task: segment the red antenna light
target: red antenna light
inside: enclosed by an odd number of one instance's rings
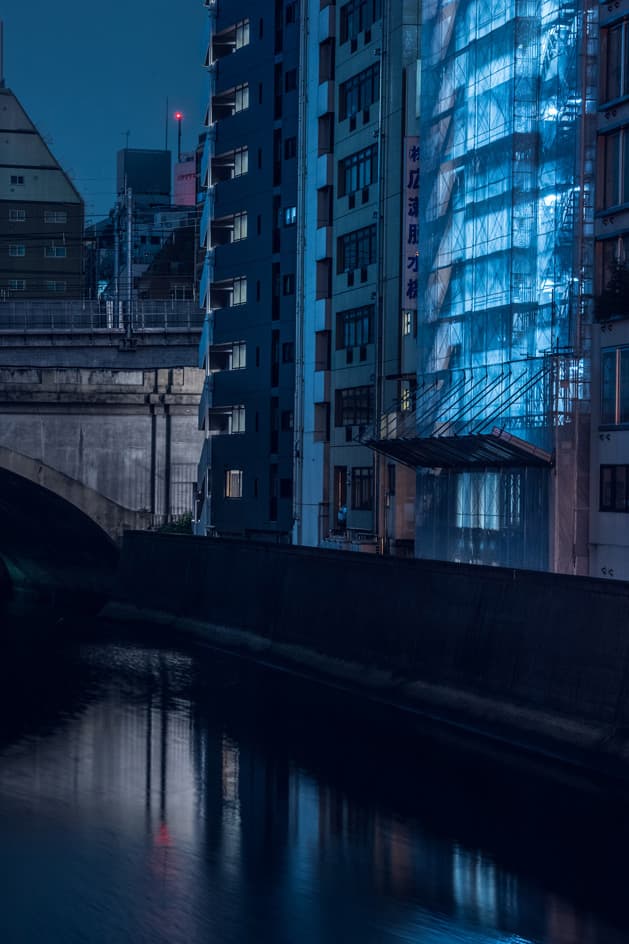
[[[183,119],[183,115],[181,112],[177,111],[176,113],[175,111],[174,118],[178,121],[184,120]]]

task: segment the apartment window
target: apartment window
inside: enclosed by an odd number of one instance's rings
[[[343,120],[367,109],[379,99],[379,65],[376,64],[364,70],[340,85],[339,92],[339,119]]]
[[[237,23],[235,27],[235,51],[249,44],[250,40],[250,24],[248,18]]]
[[[243,470],[239,469],[227,469],[225,472],[225,498],[234,499],[239,499],[243,497]]]
[[[403,412],[409,412],[412,408],[412,395],[410,381],[406,380],[402,380],[400,383],[399,399],[400,409]]]
[[[236,177],[242,176],[248,172],[248,147],[243,147],[241,148],[237,148],[234,152],[234,169],[233,176]]]
[[[13,291],[24,291],[26,287],[26,283],[24,279],[8,279],[8,285],[9,289]]]
[[[296,221],[296,206],[293,206],[284,208],[284,226],[290,226],[295,225]]]
[[[64,246],[46,246],[44,253],[46,258],[65,258],[67,255],[67,248]]]
[[[341,197],[362,190],[375,182],[377,169],[377,145],[373,145],[357,152],[340,161],[338,167],[338,196]]]
[[[351,0],[342,6],[340,12],[340,43],[343,44],[349,40],[356,39],[363,30],[368,29],[381,17],[381,0]]]
[[[365,306],[338,312],[336,316],[336,349],[338,350],[367,345],[373,341],[373,328],[374,306]]]
[[[348,233],[340,237],[337,242],[337,273],[346,272],[365,267],[376,261],[376,226],[372,225]]]
[[[240,405],[232,407],[231,424],[231,434],[244,433],[245,431],[245,408],[243,405]]]
[[[249,85],[247,83],[236,86],[234,90],[234,103],[233,108],[235,114],[246,109],[249,107]]]
[[[24,185],[24,175],[11,175],[10,178],[11,185],[17,185],[21,186]]]
[[[297,86],[297,69],[286,70],[285,77],[285,91],[288,92],[296,90]]]
[[[64,281],[46,281],[46,291],[53,293],[65,293],[67,290],[67,283]]]
[[[372,510],[373,506],[373,467],[353,467],[351,475],[351,506],[353,510]]]
[[[26,219],[26,211],[23,209],[9,209],[9,220],[12,222],[24,222]]]
[[[601,465],[600,470],[600,511],[629,513],[629,465]]]
[[[26,254],[26,249],[24,245],[20,244],[9,244],[9,257],[24,257]]]
[[[360,386],[336,390],[335,415],[335,423],[336,427],[343,426],[366,425],[372,422],[373,412],[373,386]]]
[[[232,306],[244,305],[247,301],[247,278],[243,276],[241,277],[235,277],[233,281],[232,302]]]
[[[235,214],[233,219],[232,242],[243,240],[247,237],[247,211],[242,211]]]
[[[285,138],[284,143],[284,159],[291,159],[296,156],[297,140],[295,136]]]
[[[601,425],[617,425],[629,423],[629,346],[603,350],[601,354],[601,378],[602,382],[601,397]]]
[[[285,16],[285,21],[287,25],[296,23],[296,2],[291,2],[286,5]]]
[[[610,207],[629,202],[629,127],[624,127],[602,136],[603,160],[603,202],[602,207]]]
[[[284,342],[282,345],[282,363],[294,363],[294,342]]]
[[[457,477],[456,502],[456,526],[460,528],[470,528],[488,530],[497,530],[501,527],[500,504],[500,472],[461,472]]]
[[[67,223],[67,211],[44,211],[44,222],[48,224],[63,224]]]
[[[232,353],[230,367],[231,370],[244,369],[246,366],[246,342],[237,342],[232,345]]]
[[[413,310],[402,310],[402,322],[401,327],[403,336],[410,336],[413,332]]]
[[[604,62],[605,71],[603,77],[602,102],[610,101],[629,95],[629,20],[623,21],[603,31],[603,43],[606,39],[607,52]]]
[[[283,295],[286,296],[293,295],[295,292],[295,274],[286,274],[283,278]]]

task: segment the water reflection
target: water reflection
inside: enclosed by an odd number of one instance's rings
[[[29,667],[28,680],[4,678],[1,709],[28,715],[22,726],[8,726],[0,750],[0,889],[5,942],[169,942],[268,942],[274,944],[329,942],[511,942],[555,944],[613,944],[627,940],[627,929],[591,911],[578,883],[592,874],[587,869],[575,875],[573,848],[558,849],[538,813],[538,832],[531,831],[533,861],[523,839],[502,842],[515,826],[473,795],[485,791],[482,772],[462,778],[462,761],[423,749],[417,765],[394,760],[379,735],[356,746],[343,728],[338,705],[306,712],[294,683],[228,660],[210,661],[181,652],[109,644],[62,656],[44,672]],[[546,858],[561,870],[557,881],[546,873]],[[42,712],[33,714],[33,701],[41,697]],[[470,840],[481,834],[482,846]]]

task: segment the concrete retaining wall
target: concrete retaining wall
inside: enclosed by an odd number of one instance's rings
[[[540,573],[422,561],[404,561],[349,554],[178,536],[130,532],[125,535],[117,593],[118,612],[173,619],[228,647],[248,648],[365,686],[386,699],[448,721],[579,762],[622,772],[629,764],[629,584]]]

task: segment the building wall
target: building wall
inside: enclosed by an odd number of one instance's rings
[[[423,5],[421,120],[420,232],[419,390],[416,407],[417,436],[478,435],[500,427],[555,456],[554,466],[542,476],[512,461],[489,470],[471,457],[445,476],[433,468],[418,473],[416,554],[426,557],[582,572],[587,568],[587,428],[589,408],[589,325],[592,266],[593,119],[596,93],[596,14],[591,5],[559,0],[543,5],[517,0],[485,4]]]
[[[83,244],[84,206],[81,198],[12,91],[1,86],[0,91],[0,132],[3,142],[2,168],[0,174],[0,300],[50,298],[81,298],[83,294]]]
[[[593,330],[592,361],[592,470],[590,494],[590,572],[592,576],[629,580],[629,281],[627,265],[629,258],[629,101],[629,4],[624,0],[614,5],[601,4],[599,8],[600,36],[599,104],[597,117],[598,145],[597,149],[596,252],[595,308],[597,323]]]
[[[299,193],[304,207],[304,303],[300,336],[303,365],[303,403],[298,441],[304,464],[297,467],[297,487],[303,500],[296,513],[303,523],[295,532],[296,543],[340,545],[369,550],[411,535],[406,518],[395,511],[396,490],[387,484],[394,478],[365,442],[374,435],[380,413],[399,399],[402,368],[414,377],[415,361],[407,345],[405,366],[401,332],[401,171],[404,134],[416,133],[414,84],[418,54],[418,4],[391,5],[370,1],[363,4],[304,4],[305,15],[309,18],[302,73],[306,94],[302,116],[304,128],[302,151],[307,182]],[[363,239],[356,248],[348,242],[358,232]],[[411,477],[400,475],[399,483],[413,485]],[[399,507],[404,507],[403,488]]]
[[[207,252],[201,296],[207,315],[200,356],[207,376],[200,421],[208,439],[202,459],[199,485],[203,498],[198,528],[201,532],[249,536],[269,540],[288,540],[292,524],[292,476],[296,273],[297,187],[296,155],[299,37],[297,6],[292,2],[260,5],[244,0],[238,3],[219,3],[210,9],[210,35],[207,58],[210,77],[207,148],[202,162],[202,181],[208,189],[200,236]],[[243,231],[243,212],[246,216],[246,236]],[[246,172],[243,163],[246,148]]]

